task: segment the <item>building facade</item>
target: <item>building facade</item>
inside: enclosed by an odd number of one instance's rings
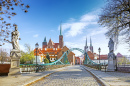
[[[72,52],[70,52],[67,57],[68,57],[68,60],[70,64],[74,65],[75,63],[75,54]],[[67,51],[68,50],[70,49],[65,46],[61,49],[61,50],[57,56],[58,60],[63,54],[63,53]]]
[[[50,57],[50,61],[52,62],[56,60],[57,58],[58,53],[60,52],[64,45],[62,32],[62,28],[60,24],[60,32],[59,39],[59,43],[55,43],[50,39],[48,43],[46,37],[45,37],[43,42],[42,43],[42,48],[39,48],[38,50],[37,57],[37,61],[40,65],[41,62],[42,64],[43,62],[46,57],[47,53],[48,53]],[[34,49],[34,54],[36,58],[36,49]],[[36,59],[35,57],[34,63],[36,63]]]
[[[80,57],[75,57],[75,65],[80,65],[81,64],[80,61]]]
[[[40,64],[44,64],[44,62],[43,62],[46,57],[46,56],[48,53],[50,57],[50,61],[53,62],[60,58],[63,54],[65,52],[70,49],[65,46],[64,45],[63,37],[62,32],[62,28],[60,24],[60,32],[59,39],[59,43],[55,43],[50,39],[48,43],[46,37],[45,37],[43,42],[42,43],[42,48],[39,48],[37,51],[38,51],[37,56],[37,63]],[[72,64],[75,64],[75,54],[72,52],[70,52],[68,56],[66,57],[68,57],[68,61]],[[36,62],[36,49],[34,49],[35,60],[33,61],[34,65]]]

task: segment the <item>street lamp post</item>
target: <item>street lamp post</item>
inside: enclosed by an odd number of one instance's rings
[[[37,43],[35,44],[36,52],[36,73],[37,71],[37,51],[39,47],[39,44]]]
[[[100,55],[101,49],[100,46],[98,50],[99,52],[99,65],[100,63]]]

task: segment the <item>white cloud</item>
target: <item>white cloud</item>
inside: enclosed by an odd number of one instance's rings
[[[94,52],[99,53],[98,50],[99,46],[101,49],[101,54],[108,54],[109,52],[108,44],[109,40],[109,39],[106,38],[105,34],[107,31],[107,29],[103,27],[99,27],[98,23],[97,25],[98,18],[97,16],[98,12],[90,12],[92,13],[88,13],[82,16],[81,16],[79,20],[75,19],[69,19],[73,21],[67,21],[67,22],[62,24],[62,28],[65,34],[64,38],[65,37],[67,37],[65,41],[65,45],[69,48],[77,48],[84,49],[86,37],[87,36],[88,41],[87,41],[88,43],[88,47],[90,44],[90,36],[91,36],[93,48],[94,50]],[[128,47],[124,44],[122,44],[118,46],[117,50],[114,51],[115,55],[116,54],[119,52],[124,55],[130,55],[127,49],[125,48]],[[78,51],[74,51],[77,57],[78,56],[82,54]],[[83,34],[81,35],[78,34]],[[78,35],[80,36],[77,36]],[[71,38],[72,37],[74,38]]]
[[[90,21],[88,22],[95,21],[97,18],[97,16],[92,14],[86,14],[82,16],[80,20],[82,22],[83,22]]]
[[[71,37],[78,35],[76,34],[81,34],[83,29],[87,26],[87,23],[84,23],[79,22],[75,23],[72,23],[70,26],[70,30],[66,32],[68,33],[64,34],[68,37],[69,36],[73,36]]]
[[[40,35],[36,34],[32,36],[35,37],[35,38],[39,36]]]
[[[88,35],[93,36],[100,34],[104,34],[108,31],[107,30],[106,28],[94,28],[96,29],[92,29],[91,33]]]
[[[88,13],[82,16],[81,17],[79,20],[75,21],[77,19],[71,18],[69,19],[68,22],[62,24],[62,30],[65,31],[65,34],[66,37],[73,37],[79,34],[82,34],[84,28],[85,29],[87,26],[91,25],[95,24],[93,25],[97,24],[97,20],[96,22],[97,18],[97,15],[95,15],[91,13]],[[60,26],[57,28],[60,29]],[[64,30],[68,30],[66,31]]]

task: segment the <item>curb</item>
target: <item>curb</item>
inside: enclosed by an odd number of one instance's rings
[[[37,82],[40,81],[40,80],[45,78],[46,77],[47,77],[52,74],[58,72],[57,70],[56,72],[54,72],[44,75],[39,78],[36,78],[36,79],[24,84],[24,85],[21,86],[28,86]]]
[[[96,77],[97,82],[98,82],[103,86],[111,86],[107,83],[97,75],[95,74],[91,71],[84,67],[84,69],[88,71],[95,79]]]

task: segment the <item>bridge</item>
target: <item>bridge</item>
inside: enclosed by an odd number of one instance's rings
[[[125,85],[129,86],[130,84],[130,83],[125,82],[118,79],[118,82],[114,75],[118,76],[118,77],[122,78],[124,75],[123,73],[109,72],[104,71],[104,69],[101,69],[101,65],[94,62],[90,59],[87,53],[83,50],[79,48],[72,48],[63,53],[63,54],[59,59],[51,63],[43,64],[38,66],[38,67],[34,65],[34,67],[30,65],[29,66],[25,66],[26,69],[30,71],[31,71],[33,68],[35,72],[37,69],[35,68],[40,68],[40,66],[44,68],[44,69],[48,71],[40,71],[37,73],[28,74],[27,76],[31,77],[29,78],[31,79],[35,76],[39,76],[38,77],[38,79],[36,79],[32,82],[27,84],[26,86],[109,86],[114,85],[114,84],[123,86]],[[83,65],[69,65],[68,57],[67,57],[70,52],[74,50],[76,50],[82,53],[85,57]],[[101,70],[94,70],[96,69],[89,67],[92,66],[96,66],[100,67],[99,69]],[[129,78],[129,74],[126,74],[125,78],[127,75]],[[43,79],[43,75],[45,76]],[[40,77],[41,77],[40,80],[39,77]],[[129,80],[129,79],[130,78],[126,79]],[[112,82],[109,81],[113,80],[112,81]],[[33,76],[33,77],[32,77],[29,76]]]
[[[94,62],[89,58],[89,57],[87,53],[88,52],[86,52],[83,50],[79,48],[72,48],[63,53],[63,55],[57,60],[51,63],[42,64],[45,65],[53,65],[66,64],[70,64],[68,60],[68,57],[67,57],[70,52],[74,50],[77,50],[80,51],[83,55],[84,53],[85,59],[83,64],[90,64],[88,65],[94,64],[98,64]]]

